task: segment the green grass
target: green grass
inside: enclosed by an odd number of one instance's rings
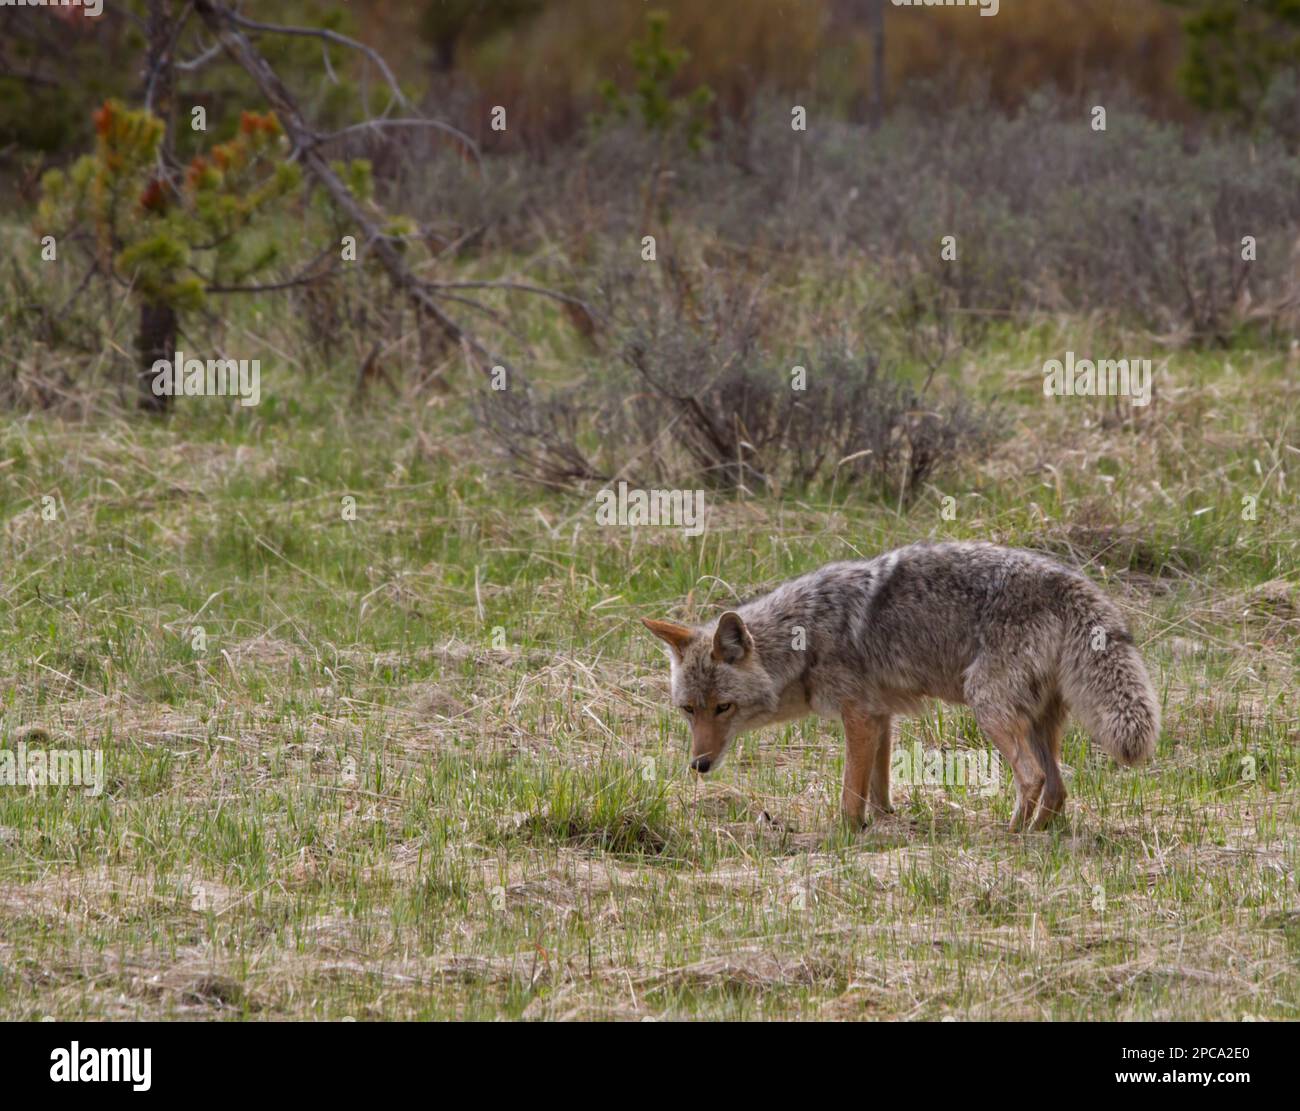
[[[860,492],[712,501],[706,534],[597,529],[591,503],[503,477],[454,398],[355,399],[319,372],[264,371],[262,405],[252,413],[192,400],[163,423],[100,405],[86,418],[32,411],[0,428],[0,743],[103,749],[106,790],[0,788],[0,1017],[450,1018],[454,1017],[1297,1018],[1300,1005],[1296,758],[1300,601],[1297,591],[1297,387],[1283,357],[1265,352],[1149,352],[1166,363],[1151,410],[1117,422],[1100,403],[1042,399],[1038,366],[1076,341],[1068,327],[994,328],[960,370],[972,392],[1005,398],[1009,432],[991,459],[944,475],[906,511],[865,500]],[[695,617],[800,570],[926,537],[972,537],[1041,548],[1084,565],[1125,607],[1164,698],[1166,723],[1154,766],[1134,773],[1109,764],[1076,730],[1067,736],[1069,819],[1049,834],[1010,835],[1011,791],[896,787],[897,814],[852,837],[837,825],[842,746],[837,724],[810,721],[747,738],[719,775],[701,782],[686,772],[683,726],[666,708],[664,662],[639,615]],[[897,726],[899,744],[983,746],[965,711],[938,708]],[[559,378],[570,339],[555,337],[551,369]],[[1241,519],[1246,494],[1258,496],[1257,520]],[[542,316],[520,326],[544,346]],[[955,522],[939,514],[946,494],[958,499]],[[356,498],[356,521],[342,519],[343,496]]]

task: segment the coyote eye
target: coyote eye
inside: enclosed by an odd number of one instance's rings
[[[722,715],[732,709],[733,703],[721,703],[716,707],[715,714],[718,715]]]
[[[682,706],[683,711],[689,716],[694,714],[694,707],[690,705]]]

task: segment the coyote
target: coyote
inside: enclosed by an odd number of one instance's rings
[[[815,714],[842,718],[847,745],[842,796],[843,817],[854,828],[861,827],[868,804],[874,813],[890,813],[891,714],[916,712],[925,696],[967,705],[1012,770],[1018,794],[1010,828],[1040,830],[1062,812],[1066,794],[1057,759],[1067,711],[1072,709],[1095,739],[1121,764],[1138,765],[1153,754],[1159,729],[1159,706],[1153,686],[1118,608],[1085,576],[1038,554],[987,543],[917,543],[865,561],[837,562],[792,580],[699,628],[644,618],[644,624],[669,647],[672,703],[691,721],[691,767],[702,774],[719,765],[732,738],[751,729]]]

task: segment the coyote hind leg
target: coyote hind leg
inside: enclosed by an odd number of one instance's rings
[[[1011,767],[1018,797],[1009,826],[1013,832],[1023,831],[1030,826],[1046,781],[1046,776],[1029,742],[1031,723],[1027,717],[1013,711],[1009,712],[1002,708],[990,708],[973,704],[977,723]]]
[[[1067,794],[1059,767],[1060,744],[1066,716],[1065,707],[1058,694],[1053,694],[1033,723],[1030,733],[1030,745],[1044,773],[1044,780],[1037,813],[1033,818],[1030,828],[1035,831],[1044,829],[1063,813]]]

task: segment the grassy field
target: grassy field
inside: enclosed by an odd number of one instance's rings
[[[706,533],[597,528],[591,500],[520,484],[497,469],[460,403],[469,377],[450,393],[355,396],[298,363],[249,316],[265,364],[259,408],[190,398],[164,423],[122,409],[105,393],[77,406],[7,416],[0,438],[0,745],[103,750],[106,789],[0,787],[0,1017],[337,1018],[1300,1018],[1297,759],[1300,590],[1294,471],[1300,463],[1300,385],[1284,354],[1156,350],[1157,401],[1147,410],[1041,396],[1041,361],[1087,341],[1068,323],[995,334],[961,358],[960,377],[979,396],[1001,395],[1010,423],[991,458],[940,478],[905,510],[842,491],[834,497],[710,498]],[[1165,726],[1153,767],[1120,770],[1072,728],[1066,740],[1069,818],[1048,834],[1009,834],[1012,791],[896,786],[897,813],[852,836],[837,827],[843,743],[837,723],[811,721],[747,738],[720,774],[701,781],[686,770],[686,727],[666,706],[666,664],[639,616],[695,618],[801,570],[927,537],[981,538],[1044,550],[1084,567],[1122,603],[1164,700]],[[938,707],[897,727],[896,743],[978,749],[986,745],[966,712]]]

